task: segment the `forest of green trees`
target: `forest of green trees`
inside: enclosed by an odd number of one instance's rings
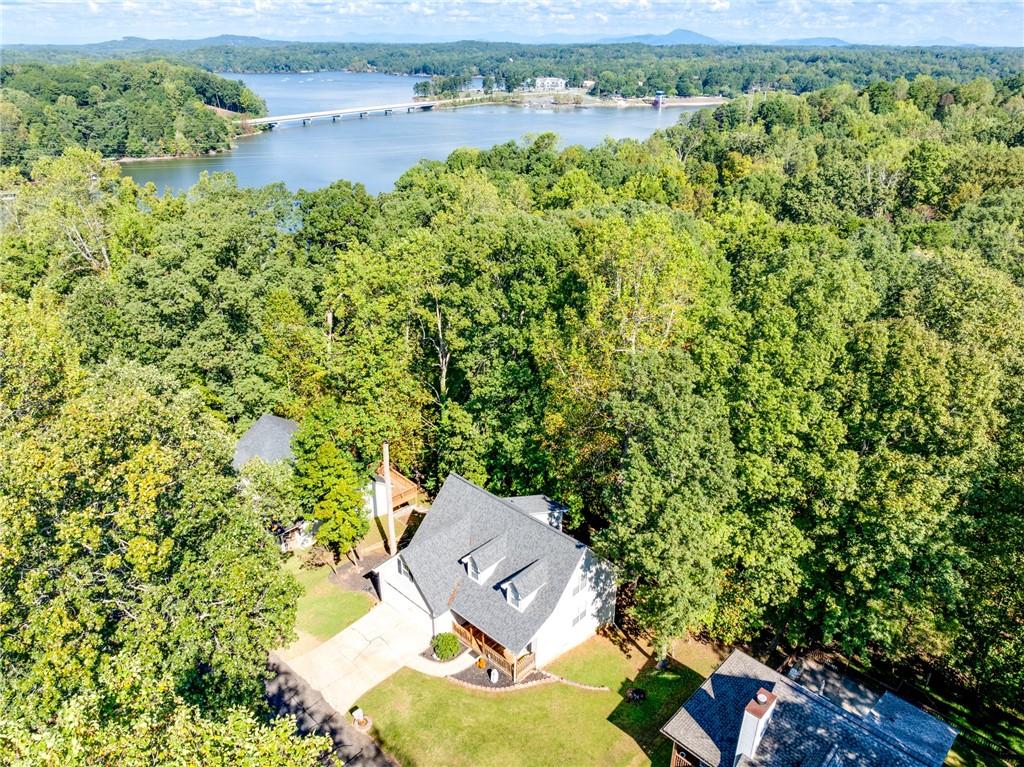
[[[214,72],[287,72],[343,70],[451,76],[492,76],[500,88],[511,91],[538,76],[563,76],[571,87],[593,79],[595,95],[617,93],[625,97],[651,95],[660,89],[671,95],[735,95],[755,90],[771,89],[801,93],[845,82],[861,88],[878,79],[890,80],[922,74],[963,82],[980,76],[1007,77],[1020,70],[1020,51],[1007,48],[924,48],[861,46],[822,49],[813,47],[608,44],[528,44],[470,41],[419,44],[279,42],[247,37],[222,41],[127,40],[82,46],[27,46],[7,52],[16,59],[75,61],[79,59],[126,56],[180,58]]]
[[[204,177],[187,195],[159,197],[83,148],[35,162],[29,179],[5,169],[0,266],[0,699],[8,717],[0,727],[0,747],[33,757],[58,740],[67,764],[89,764],[89,754],[113,754],[106,763],[135,764],[157,739],[187,764],[198,736],[231,764],[312,765],[325,744],[261,722],[259,681],[267,651],[291,636],[296,585],[284,574],[252,500],[237,494],[229,463],[232,440],[266,410],[299,419],[307,451],[328,450],[368,468],[386,438],[400,467],[432,490],[453,470],[503,495],[544,492],[571,505],[571,527],[614,562],[634,620],[661,644],[690,630],[727,642],[825,643],[868,660],[924,662],[983,706],[1018,706],[1024,677],[1024,76],[954,86],[929,77],[740,98],[642,141],[560,149],[552,135],[484,150],[466,149],[410,169],[391,192],[374,197],[344,180],[316,192],[239,188],[231,176]]]
[[[83,146],[109,158],[199,154],[228,148],[237,127],[210,107],[257,115],[266,113],[264,101],[238,81],[224,79],[198,68],[165,62],[118,61],[112,62],[51,65],[33,62],[0,65],[0,155],[4,166],[18,166],[27,172],[34,160],[59,154],[69,146]]]

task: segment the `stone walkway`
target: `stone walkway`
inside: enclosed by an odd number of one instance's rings
[[[453,676],[473,666],[477,659],[470,651],[465,651],[456,658],[446,662],[433,661],[418,654],[406,660],[406,666],[416,671],[430,676],[441,677]]]

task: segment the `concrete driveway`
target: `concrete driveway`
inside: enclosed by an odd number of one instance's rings
[[[275,676],[266,683],[267,702],[278,715],[295,715],[298,733],[305,734],[315,733],[329,736],[332,741],[334,759],[325,763],[337,767],[399,767],[398,763],[390,757],[366,734],[359,732],[352,724],[349,716],[338,713],[325,703],[324,697],[314,690],[279,657],[275,653],[271,653],[268,666]]]
[[[359,620],[319,646],[289,661],[291,668],[319,693],[334,710],[344,715],[356,704],[362,695],[397,671],[426,648],[431,638],[428,621],[416,622],[386,603],[380,603]]]

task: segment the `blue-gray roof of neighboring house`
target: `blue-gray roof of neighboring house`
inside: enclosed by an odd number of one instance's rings
[[[580,562],[590,550],[586,545],[534,518],[524,509],[492,494],[455,474],[448,477],[410,543],[400,554],[435,617],[452,610],[514,653],[522,651],[551,614]],[[462,562],[468,554],[487,544],[484,552],[490,555],[491,541],[500,542],[504,555],[485,582],[478,583],[469,578]],[[525,584],[538,592],[523,612],[508,604],[502,585],[517,575],[525,578]],[[605,576],[610,589],[611,571],[607,563],[594,556],[595,579]],[[544,563],[534,571],[537,562]]]
[[[299,425],[294,421],[269,414],[264,414],[253,424],[237,442],[232,465],[237,472],[250,460],[258,457],[268,463],[294,458],[291,448],[291,439]]]
[[[754,758],[746,757],[739,764],[749,767],[940,767],[958,731],[888,692],[863,718],[842,708],[737,650],[733,652],[661,729],[664,734],[712,767],[733,767],[737,741],[745,708],[762,686],[777,696],[777,702]]]
[[[548,523],[555,527],[560,527],[562,518],[567,511],[566,507],[544,495],[536,495],[510,497],[505,500],[530,514],[547,518]]]
[[[893,735],[906,745],[920,752],[932,755],[933,763],[942,764],[955,739],[957,731],[924,711],[890,692],[886,692],[866,716],[875,726]]]

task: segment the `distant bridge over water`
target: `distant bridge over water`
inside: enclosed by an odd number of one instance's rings
[[[386,115],[403,110],[407,112],[432,110],[440,101],[416,101],[384,105],[356,107],[348,107],[329,110],[263,117],[240,120],[236,121],[249,126],[267,125],[272,128],[280,123],[301,121],[304,125],[315,119],[328,118],[335,120],[348,116],[357,116],[362,118],[374,113],[378,113]]]

